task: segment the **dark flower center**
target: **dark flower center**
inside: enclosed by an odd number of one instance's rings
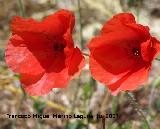
[[[65,45],[61,43],[56,43],[53,45],[53,49],[56,51],[63,51],[65,47]]]
[[[132,54],[135,56],[140,56],[141,54],[140,50],[137,48],[133,48],[132,50]]]

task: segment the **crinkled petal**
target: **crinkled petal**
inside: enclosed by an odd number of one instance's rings
[[[106,33],[119,31],[123,34],[124,29],[126,31],[130,30],[128,29],[132,29],[132,31],[134,31],[139,34],[140,37],[141,35],[141,38],[143,41],[148,39],[150,36],[149,32],[149,28],[147,26],[143,26],[139,24],[136,24],[136,23],[135,19],[133,15],[129,13],[122,13],[115,15],[112,19],[105,23],[102,29],[101,34],[106,34]]]
[[[42,74],[34,76],[29,74],[28,75],[26,74],[22,75],[21,80],[22,83],[25,90],[29,95],[36,96],[40,96],[48,94],[52,89],[53,88],[63,88],[67,86],[70,76],[69,78],[68,73],[68,69],[63,69],[62,71],[57,73],[57,72],[44,73],[42,76]]]
[[[131,71],[128,71],[123,73],[117,74],[113,74],[110,72],[109,72],[91,56],[90,57],[90,68],[92,75],[96,81],[97,80],[100,81],[100,82],[105,84],[109,89],[111,91],[112,95],[116,95],[121,91],[135,90],[138,86],[144,83],[145,83],[148,78],[149,71],[150,69],[150,65],[148,65],[141,63],[144,65],[139,64],[131,69]]]
[[[23,73],[31,73],[29,72],[36,74],[40,72],[40,74],[42,70],[44,70],[48,69],[53,62],[55,58],[55,54],[52,49],[53,46],[52,45],[51,41],[46,38],[45,35],[38,33],[34,33],[24,32],[18,35],[13,35],[10,40],[7,47],[5,54],[6,61],[9,66],[14,72]]]
[[[40,63],[32,52],[29,50],[24,42],[24,41],[20,36],[16,35],[13,35],[8,44],[7,48],[5,52],[5,56],[6,62],[11,69],[15,72],[20,73],[29,73],[38,74],[44,71],[44,68],[42,67]],[[40,52],[39,54],[41,54]],[[44,59],[43,57],[42,59]]]
[[[145,60],[147,62],[151,62],[154,58],[157,52],[156,48],[153,46],[154,44],[152,41],[152,39],[151,39],[147,40],[147,41],[142,43],[141,46],[141,52],[143,60]]]
[[[108,44],[113,44],[111,43],[121,45],[122,43],[122,48],[125,44],[127,48],[128,47],[127,44],[130,44],[134,46],[138,46],[139,45],[140,47],[140,43],[143,41],[146,41],[146,38],[142,38],[142,35],[138,34],[140,33],[136,31],[135,30],[130,28],[125,28],[127,29],[124,29],[120,31],[115,31],[108,33],[106,33],[102,35],[98,36],[94,38],[89,42],[88,47],[91,51],[94,49],[99,48],[97,47],[101,47]]]
[[[69,68],[65,67],[65,58],[64,54],[59,53],[58,55],[57,53],[55,60],[54,60],[52,65],[44,72],[46,73],[42,73],[38,75],[34,76],[31,74],[22,74],[21,81],[27,93],[31,94],[29,95],[39,96],[44,95],[48,93],[53,89],[51,88],[62,88],[66,87],[67,84],[70,78],[69,74],[68,73],[68,69]],[[33,78],[28,78],[29,76]]]
[[[74,75],[77,73],[79,73],[81,71],[85,64],[85,61],[83,56],[80,50],[78,49],[80,48],[75,47],[77,48],[72,49],[69,54],[68,57],[67,61],[66,62],[68,66],[68,71],[69,75],[73,76]]]
[[[152,46],[156,51],[155,57],[156,56],[158,56],[156,55],[160,53],[160,41],[155,38],[156,37],[151,37]]]
[[[72,32],[74,25],[75,19],[73,13],[67,10],[60,10],[44,19],[44,20],[40,22],[33,19],[25,19],[18,16],[14,17],[11,23],[11,29],[13,34],[16,34],[24,32],[36,32],[46,34],[48,36],[52,37],[66,34],[67,32],[68,34],[68,35]],[[68,36],[69,37],[68,39],[72,37]],[[66,35],[65,37],[67,37]]]
[[[89,67],[92,75],[94,79],[100,81],[102,83],[107,84],[105,85],[111,84],[115,82],[124,76],[127,72],[122,73],[118,74],[113,74],[105,69],[100,63],[96,61],[94,57],[91,55],[90,54],[89,63]]]
[[[65,10],[61,9],[63,10],[58,11],[54,14],[49,16],[43,21],[43,25],[46,26],[43,28],[47,29],[46,28],[52,32],[52,31],[55,32],[55,28],[57,27],[58,30],[62,29],[63,27],[63,37],[66,41],[68,47],[73,47],[73,44],[72,33],[75,23],[75,17],[73,13],[71,11]],[[58,21],[57,23],[55,23],[55,19],[59,20],[59,22],[61,25],[59,26],[56,25],[58,25]],[[55,27],[52,27],[53,25],[54,24]]]
[[[23,32],[43,32],[43,28],[41,26],[41,22],[39,22],[31,18],[27,19],[25,19],[19,16],[15,16],[15,18],[14,16],[11,22],[11,30],[13,34],[15,34]]]
[[[112,94],[112,95],[116,95],[121,91],[131,91],[136,89],[141,85],[145,83],[146,83],[148,78],[151,65],[149,64],[147,64],[143,62],[139,64],[137,65],[139,66],[134,65],[136,66],[129,72],[125,74],[127,75],[125,75],[114,83],[113,84],[109,84],[108,87],[111,90]]]
[[[115,15],[112,19],[106,22],[103,27],[101,32],[104,33],[106,33],[111,32],[117,30],[117,31],[123,29],[124,28],[124,24],[136,23],[135,19],[133,15],[129,13],[122,13]]]
[[[91,51],[91,54],[93,58],[109,72],[110,72],[114,74],[119,74],[123,72],[125,72],[134,66],[136,62],[130,55],[132,54],[128,48],[128,47],[130,43],[134,43],[136,44],[138,42],[134,42],[134,38],[137,36],[133,34],[131,35],[126,36],[120,35],[115,36],[114,33],[109,33],[102,36],[100,36],[92,40],[88,45]]]

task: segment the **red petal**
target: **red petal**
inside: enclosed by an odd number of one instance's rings
[[[54,14],[47,17],[43,22],[43,24],[45,27],[44,27],[46,31],[46,28],[50,31],[52,32],[52,30],[55,34],[56,30],[58,30],[63,29],[63,38],[66,40],[68,47],[73,47],[73,45],[72,34],[71,36],[74,26],[75,22],[75,18],[73,13],[71,11],[65,10],[61,9],[63,10],[58,11]],[[55,20],[57,19],[58,21],[56,22]],[[55,28],[56,28],[58,29],[55,30]],[[60,22],[60,26],[59,24]]]
[[[143,84],[147,81],[150,69],[150,66],[152,65],[144,63],[139,63],[138,65],[134,65],[136,66],[129,72],[116,82],[112,84],[111,84],[108,86],[111,91],[113,95],[117,95],[120,91],[128,91],[135,90],[138,86]]]
[[[74,46],[73,43],[74,45],[72,37],[72,33],[75,23],[75,17],[73,13],[68,11],[68,13],[64,10],[61,11],[61,12],[64,17],[65,14],[65,19],[63,18],[65,20],[62,20],[64,24],[65,22],[65,24],[68,23],[68,25],[66,33],[64,35],[64,39],[66,40],[68,48],[69,47],[73,47]]]
[[[22,17],[17,16],[13,17],[13,18],[11,22],[11,29],[13,34],[19,33],[22,32],[42,32],[42,28],[40,27],[41,25],[41,23],[31,18],[29,19],[23,19]]]
[[[67,69],[63,69],[61,72],[55,73],[57,72],[45,73],[43,76],[39,75],[35,76],[31,75],[22,75],[21,81],[23,85],[25,90],[29,95],[38,96],[44,95],[48,93],[53,89],[51,88],[62,88],[66,87],[67,84],[69,80],[68,71]],[[33,78],[30,78],[31,77]]]
[[[91,72],[92,75],[94,79],[100,81],[102,83],[107,84],[105,85],[111,84],[115,82],[125,75],[127,72],[117,74],[113,74],[108,71],[98,62],[94,59],[92,55],[90,55],[89,61],[89,65]]]
[[[61,22],[62,24],[63,22],[63,26],[65,29],[66,31],[67,29],[66,33],[68,30],[69,28],[70,34],[72,32],[75,24],[75,17],[73,13],[74,12],[70,12],[72,11],[62,9],[62,10],[57,11],[56,13],[47,17],[44,21],[45,22],[51,24],[53,24],[54,18],[55,17],[57,16]]]
[[[44,95],[50,92],[52,88],[61,88],[66,87],[66,86],[68,82],[71,78],[71,76],[75,75],[75,73],[79,72],[82,68],[84,65],[84,59],[79,49],[78,48],[74,48],[76,49],[73,49],[72,53],[69,58],[67,62],[67,63],[71,63],[65,65],[65,59],[67,55],[66,55],[63,53],[58,53],[53,61],[53,63],[45,72],[38,75],[26,74],[22,74],[21,81],[23,85],[25,90],[31,95]],[[30,78],[31,77],[33,78]]]
[[[21,81],[23,85],[25,90],[31,95],[42,95],[46,94],[50,92],[52,88],[62,88],[66,86],[70,78],[69,74],[68,76],[68,70],[66,66],[65,68],[65,54],[63,53],[56,53],[56,54],[53,60],[52,59],[52,63],[47,69],[46,67],[45,72],[35,75],[34,75],[31,73],[26,74],[22,74]],[[33,78],[30,78],[31,77]]]
[[[147,40],[147,41],[142,43],[141,46],[141,51],[143,59],[144,60],[148,62],[151,62],[157,55],[160,51],[160,43],[156,38],[152,37],[150,38],[152,39]]]
[[[67,61],[68,69],[68,71],[69,75],[73,76],[75,73],[79,73],[84,66],[85,65],[85,61],[83,56],[80,50],[79,51],[79,47],[78,49],[77,47],[73,49],[70,54]]]
[[[31,74],[23,74],[21,80],[21,81],[23,85],[25,90],[31,95],[35,95],[37,96],[44,95],[50,92],[52,88],[61,88],[66,87],[67,84],[70,78],[70,76],[68,74],[68,70],[64,65],[64,59],[65,57],[60,54],[61,55],[57,55],[57,56],[53,62],[53,64],[47,69],[45,73],[44,73],[34,76]],[[31,77],[33,78],[28,78]]]
[[[124,30],[125,33],[121,34],[116,33],[109,33],[98,37],[92,40],[88,45],[91,51],[92,57],[109,72],[116,74],[118,74],[122,72],[126,72],[128,70],[133,67],[136,62],[133,58],[130,57],[131,53],[128,53],[128,48],[129,44],[134,43],[135,43],[136,45],[137,41],[134,42],[135,39],[137,39],[137,34],[132,32],[132,33],[128,31],[128,35]],[[139,45],[139,42],[138,43]]]
[[[44,70],[44,69],[41,65],[40,63],[34,55],[27,47],[24,42],[24,41],[20,36],[16,35],[14,35],[10,40],[7,48],[5,54],[6,62],[9,66],[14,72],[23,73],[29,73],[38,74],[43,72]]]
[[[122,45],[122,47],[126,45],[126,48],[128,43],[135,45],[134,44],[140,45],[141,42],[144,41],[142,42],[147,41],[145,40],[151,37],[142,37],[142,35],[138,32],[140,31],[134,31],[136,30],[128,27],[125,27],[127,28],[120,30],[119,28],[119,31],[114,31],[109,33],[105,33],[92,39],[89,43],[88,46],[90,50],[92,50],[96,48],[104,46],[106,44],[112,44],[114,41],[114,44]]]
[[[135,23],[136,23],[135,20],[134,16],[132,14],[128,13],[121,13],[116,15],[112,18],[112,19],[106,22],[103,27],[101,32],[104,33],[112,32],[113,31],[117,30],[118,32],[119,29],[123,29],[124,28],[124,24]]]
[[[143,60],[145,60],[147,62],[151,62],[155,56],[156,52],[157,53],[156,49],[152,46],[153,44],[151,39],[147,40],[147,41],[142,43],[141,46],[141,52]]]
[[[41,22],[36,21],[33,19],[24,19],[20,17],[14,17],[11,23],[11,27],[13,34],[17,33],[26,32],[38,32],[42,33],[47,34],[47,35],[52,37],[62,35],[66,33],[68,33],[68,35],[72,32],[74,25],[75,20],[74,17],[73,13],[67,10],[61,10],[57,12],[56,13],[49,16]],[[68,36],[69,38],[71,37],[69,36]]]
[[[21,33],[20,36],[16,35],[12,36],[12,38],[11,38],[5,53],[6,55],[6,61],[13,71],[20,73],[31,73],[29,72],[36,74],[40,72],[40,73],[44,70],[48,69],[49,66],[53,63],[55,56],[54,52],[52,50],[52,42],[45,37],[45,35],[41,34],[25,32],[26,33]]]
[[[149,28],[147,26],[143,26],[139,24],[136,24],[136,23],[135,19],[133,15],[129,13],[121,13],[116,15],[112,18],[112,19],[105,23],[105,24],[102,29],[101,33],[104,34],[106,33],[120,31],[122,34],[122,31],[127,30],[128,32],[128,29],[132,29],[132,31],[136,31],[136,33],[138,33],[141,37],[141,38],[143,41],[148,39],[150,36],[149,32]]]
[[[90,69],[92,74],[94,78],[102,83],[106,84],[112,93],[113,95],[117,95],[120,91],[135,90],[138,86],[142,84],[147,80],[149,71],[150,69],[150,65],[138,63],[138,66],[134,65],[136,66],[132,68],[131,71],[129,71],[122,73],[118,74],[114,74],[110,72],[109,72],[91,56],[90,57]]]
[[[152,47],[156,49],[156,53],[157,52],[155,56],[159,53],[160,53],[160,41],[158,40],[154,37],[151,38],[152,43]]]

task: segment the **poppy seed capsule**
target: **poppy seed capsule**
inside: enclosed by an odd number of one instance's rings
[[[141,54],[139,49],[137,48],[133,48],[132,51],[133,55],[136,56],[140,56]]]
[[[61,43],[57,43],[53,45],[53,49],[56,51],[63,51],[65,47],[65,45]]]

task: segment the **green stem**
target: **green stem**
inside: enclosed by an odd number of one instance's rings
[[[128,92],[126,93],[131,102],[131,103],[135,109],[143,119],[143,120],[146,124],[148,129],[151,129],[149,124],[146,118],[146,117],[143,112],[142,109],[141,110],[137,102],[136,103],[136,99],[135,99],[133,94]]]
[[[82,42],[83,38],[82,33],[82,29],[81,16],[80,0],[77,0],[78,12],[79,17],[78,18],[79,24],[79,28],[80,34],[79,32],[80,36],[79,34],[81,48],[82,48],[83,50],[84,46]],[[72,108],[71,113],[75,112],[74,111],[76,106],[76,101],[78,97],[78,92],[80,88],[81,82],[81,78],[80,80],[81,74],[80,76],[79,74],[78,85],[73,97],[73,102],[72,106],[71,110]]]
[[[26,98],[26,94],[22,86],[20,86],[23,93],[23,95],[18,106],[18,108],[16,114],[17,115],[18,115],[22,107],[23,103],[23,102],[25,99]],[[18,0],[19,8],[20,15],[24,17],[25,15],[24,16],[24,11],[23,0]],[[14,128],[16,125],[18,118],[16,118],[13,122],[13,126],[10,128]]]
[[[140,18],[140,14],[141,4],[141,0],[138,0],[137,3],[137,20],[138,22]]]
[[[19,7],[20,13],[21,16],[24,17],[25,17],[25,13],[24,8],[23,0],[18,0]]]
[[[79,35],[81,47],[81,49],[84,49],[83,38],[82,29],[82,25],[81,16],[82,18],[81,11],[80,0],[77,0],[78,4],[78,14],[79,28],[79,32],[80,30]]]

